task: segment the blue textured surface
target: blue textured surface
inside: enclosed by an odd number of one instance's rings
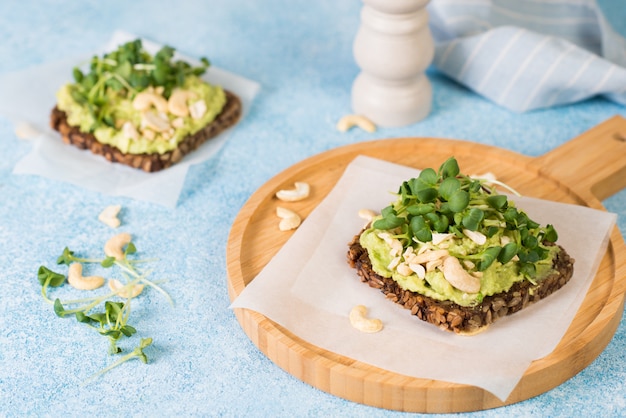
[[[527,114],[515,114],[498,107],[430,69],[434,92],[433,112],[425,121],[408,127],[380,130],[373,135],[355,129],[343,135],[334,129],[337,118],[350,112],[350,86],[358,70],[350,53],[362,3],[356,0],[332,1],[228,0],[157,2],[21,0],[0,2],[0,73],[20,70],[32,65],[93,51],[105,43],[117,27],[174,47],[192,56],[207,56],[217,66],[259,82],[263,86],[250,111],[215,158],[191,168],[178,206],[174,211],[146,203],[100,195],[73,186],[37,177],[11,175],[14,164],[29,151],[30,143],[16,139],[9,121],[0,119],[0,415],[130,416],[211,415],[242,416],[399,416],[403,414],[348,402],[310,387],[274,366],[246,337],[228,306],[225,259],[227,237],[234,217],[250,195],[273,175],[305,158],[331,148],[380,137],[429,136],[465,139],[506,148],[531,156],[543,154],[617,113],[626,117],[626,108],[601,99]],[[110,363],[105,344],[93,331],[70,320],[57,319],[41,298],[35,272],[41,263],[52,267],[62,248],[67,245],[85,254],[94,254],[111,231],[95,220],[102,207],[119,203],[124,207],[122,216],[125,229],[133,233],[141,255],[162,257],[156,266],[158,276],[171,278],[165,286],[177,303],[174,309],[155,292],[146,293],[134,307],[140,334],[156,339],[147,352],[152,362],[147,367],[136,360],[87,385],[79,386],[86,376]],[[586,369],[557,388],[535,398],[497,410],[478,412],[474,416],[626,416],[626,323],[624,319],[607,349]],[[626,35],[626,10],[622,0],[605,0],[601,2],[615,28]],[[621,232],[626,232],[626,190],[604,201],[608,210],[618,213]]]

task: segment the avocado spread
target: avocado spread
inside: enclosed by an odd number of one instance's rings
[[[57,92],[57,107],[67,113],[68,124],[76,126],[83,132],[91,132],[99,142],[115,146],[125,153],[137,154],[144,153],[157,153],[161,154],[175,149],[186,136],[193,134],[214,120],[226,103],[226,97],[222,88],[208,84],[196,76],[188,76],[182,89],[193,92],[197,95],[197,100],[203,100],[206,105],[206,110],[200,118],[195,119],[190,116],[183,117],[181,126],[174,128],[174,132],[167,139],[159,134],[150,139],[140,134],[135,139],[127,135],[118,126],[110,126],[106,124],[98,124],[88,107],[77,102],[72,95],[72,90],[76,88],[74,84],[66,84]],[[107,93],[107,102],[111,109],[112,118],[116,121],[129,121],[137,128],[137,132],[141,133],[140,129],[142,112],[133,108],[131,99],[118,94],[110,89]],[[168,113],[167,117],[171,121],[178,118]]]
[[[492,180],[481,180],[460,174],[456,160],[452,158],[445,162],[437,172],[432,169],[423,170],[419,177],[404,182],[398,192],[396,201],[382,211],[360,235],[360,245],[367,250],[374,271],[381,276],[394,279],[402,289],[418,293],[442,301],[448,300],[462,306],[476,306],[486,296],[508,291],[514,283],[525,280],[537,284],[552,272],[554,259],[560,248],[552,244],[558,237],[552,225],[542,227],[531,219],[504,195],[496,192]],[[478,282],[474,288],[479,290],[470,292],[457,288],[457,281],[447,278],[441,262],[447,257],[455,257],[462,268],[464,277]]]
[[[361,233],[360,244],[368,251],[373,270],[381,276],[393,278],[403,289],[411,291],[439,300],[447,300],[452,301],[462,306],[472,306],[478,304],[486,296],[508,291],[515,282],[528,279],[520,271],[520,266],[513,261],[503,264],[496,260],[488,268],[481,272],[480,283],[480,293],[466,293],[452,286],[445,278],[441,270],[435,269],[425,272],[425,276],[421,279],[414,271],[409,275],[403,275],[396,270],[388,267],[394,258],[390,253],[392,247],[376,234],[381,232],[372,227]],[[422,243],[421,245],[436,250],[445,248],[452,254],[470,254],[480,250],[474,242],[466,238],[451,238],[441,247]],[[536,275],[535,279],[538,283],[552,271],[553,258],[558,250],[558,246],[549,246],[549,256],[536,263]],[[495,236],[488,239],[486,246],[497,246],[500,238]]]
[[[64,85],[57,93],[57,108],[66,113],[68,124],[79,128],[81,132],[93,134],[99,142],[117,147],[124,153],[137,154],[165,153],[174,150],[184,138],[197,132],[216,118],[226,104],[226,95],[221,87],[208,84],[200,78],[209,66],[209,61],[202,57],[200,66],[195,67],[183,61],[173,60],[174,49],[165,45],[153,57],[143,49],[141,40],[136,40],[122,45],[117,49],[100,57],[94,56],[86,73],[76,67],[73,72],[74,82]],[[182,90],[185,95],[183,112],[173,110],[168,106],[173,94]],[[156,95],[153,105],[140,106],[137,99],[141,95]]]

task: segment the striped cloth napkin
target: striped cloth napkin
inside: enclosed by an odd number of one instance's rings
[[[522,112],[576,102],[598,95],[626,106],[626,40],[613,30],[594,0],[432,0],[429,5],[430,27],[437,46],[433,64],[443,73],[494,102],[516,112]]]

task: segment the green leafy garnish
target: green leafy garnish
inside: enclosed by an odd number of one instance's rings
[[[97,373],[91,376],[88,380],[90,380],[99,376],[124,363],[134,358],[138,358],[142,363],[147,364],[148,362],[148,358],[143,350],[152,344],[152,338],[142,338],[139,345],[131,352],[123,356],[113,363]]]
[[[119,97],[132,99],[136,94],[150,87],[158,87],[163,88],[163,94],[167,99],[176,87],[182,87],[189,76],[199,76],[205,73],[211,64],[205,57],[201,58],[199,66],[193,66],[184,61],[174,59],[174,49],[168,46],[163,46],[153,57],[143,49],[142,41],[138,39],[121,45],[117,50],[105,54],[101,57],[93,56],[89,63],[89,69],[84,72],[79,68],[73,68],[73,74],[74,82],[71,86],[70,94],[76,102],[86,107],[95,121],[91,129],[92,133],[99,126],[115,126],[115,117],[112,104],[114,98]]]
[[[461,173],[456,159],[452,157],[443,163],[437,171],[431,168],[423,169],[418,176],[402,183],[397,193],[398,199],[393,203],[381,211],[381,217],[373,222],[372,228],[389,231],[393,237],[400,240],[405,248],[414,245],[416,241],[423,243],[430,242],[434,233],[451,233],[460,238],[468,231],[478,232],[488,237],[492,237],[502,229],[508,230],[514,241],[501,245],[491,245],[477,254],[452,254],[458,258],[475,262],[477,271],[484,271],[496,261],[505,264],[517,256],[520,264],[520,272],[531,281],[536,274],[536,264],[550,256],[545,243],[554,243],[559,236],[552,225],[542,227],[524,212],[516,208],[506,195],[500,195],[491,184],[509,187],[495,180],[484,180],[472,178]]]
[[[40,266],[37,273],[37,277],[42,289],[42,295],[45,301],[53,305],[53,310],[58,317],[75,317],[78,323],[85,324],[107,338],[109,342],[108,352],[112,355],[121,353],[123,349],[117,345],[121,339],[130,338],[137,334],[137,329],[129,323],[131,311],[131,297],[127,297],[123,302],[111,299],[119,296],[119,291],[114,291],[98,296],[72,300],[50,299],[47,294],[50,287],[56,288],[62,286],[66,281],[66,276],[51,270],[44,266]],[[57,264],[68,266],[73,263],[89,263],[98,264],[107,269],[118,267],[120,272],[126,279],[126,289],[138,284],[146,285],[156,290],[162,294],[173,304],[168,294],[155,282],[147,279],[149,271],[144,272],[137,269],[138,264],[147,262],[152,260],[129,259],[128,256],[137,253],[136,246],[131,242],[126,246],[122,260],[118,260],[113,257],[93,258],[80,257],[66,246],[57,260]],[[138,347],[132,352],[126,355],[92,377],[97,376],[137,356],[145,364],[148,360],[142,349],[152,344],[152,338],[142,338]]]

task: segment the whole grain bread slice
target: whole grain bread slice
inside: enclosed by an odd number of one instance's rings
[[[155,172],[169,167],[178,162],[186,155],[195,150],[202,144],[238,122],[242,112],[242,105],[240,99],[232,92],[226,91],[226,104],[220,113],[215,119],[200,130],[181,141],[176,149],[162,154],[156,153],[128,154],[123,152],[117,147],[99,142],[93,134],[81,132],[77,127],[72,126],[67,123],[67,114],[56,107],[51,111],[50,122],[51,127],[60,133],[64,142],[82,149],[88,149],[93,153],[104,157],[109,161],[123,164],[149,172]]]
[[[515,283],[508,291],[485,297],[479,305],[470,307],[462,306],[450,301],[440,301],[427,296],[403,289],[393,279],[380,276],[373,269],[367,250],[360,245],[360,233],[353,238],[349,245],[347,256],[349,264],[356,269],[361,281],[366,283],[371,287],[379,289],[387,298],[409,310],[415,316],[444,330],[467,335],[471,335],[482,331],[498,319],[517,312],[533,303],[545,298],[565,285],[573,275],[573,267],[574,261],[561,246],[553,264],[553,272],[536,285],[527,280]]]

